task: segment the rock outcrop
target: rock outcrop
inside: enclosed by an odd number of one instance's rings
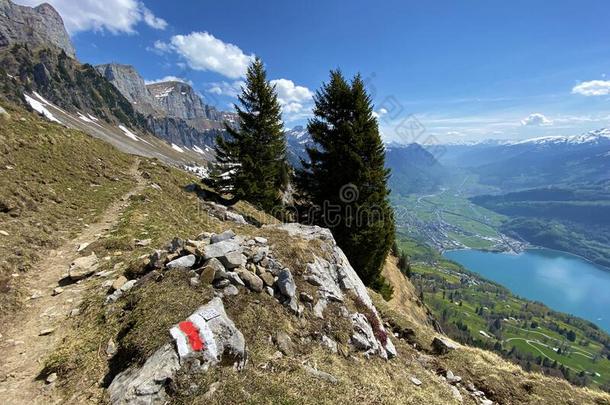
[[[133,66],[112,63],[110,64],[97,65],[95,68],[102,76],[116,87],[123,95],[127,100],[131,102],[136,110],[146,115],[155,113],[158,110],[155,105],[154,100],[147,88],[143,79]]]
[[[247,359],[245,338],[226,313],[221,298],[215,298],[198,309],[184,321],[171,328],[169,332],[174,341],[163,346],[148,359],[143,366],[130,368],[117,375],[113,380],[108,389],[111,404],[164,404],[167,397],[166,388],[180,369],[186,372],[204,372],[211,367],[219,365],[233,366],[240,370],[245,364]]]
[[[61,16],[51,5],[44,3],[34,8],[15,4],[9,0],[0,0],[0,48],[10,46],[17,43],[37,46],[48,47],[50,43],[63,50],[70,58],[75,58],[75,49],[65,28]]]

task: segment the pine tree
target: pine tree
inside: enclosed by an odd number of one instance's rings
[[[246,82],[238,99],[240,105],[234,105],[240,120],[240,125],[237,130],[226,124],[226,129],[229,135],[228,140],[218,136],[216,149],[217,163],[214,167],[212,175],[212,185],[219,192],[233,194],[233,201],[245,200],[269,212],[281,204],[281,192],[285,189],[289,179],[290,171],[286,158],[286,144],[281,116],[281,108],[278,102],[275,87],[267,81],[265,68],[261,60],[257,57],[247,69]]]
[[[339,71],[332,71],[329,82],[316,92],[314,116],[308,123],[308,130],[316,146],[308,149],[309,162],[303,162],[303,169],[298,172],[297,183],[304,194],[319,210],[310,220],[330,228],[335,238],[364,282],[387,296],[392,294],[390,288],[384,281],[380,273],[386,257],[394,241],[394,221],[388,198],[389,192],[387,185],[389,170],[385,168],[385,150],[379,134],[377,121],[373,113],[371,98],[366,92],[363,81],[358,74],[349,84]]]

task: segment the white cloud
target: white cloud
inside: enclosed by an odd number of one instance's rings
[[[465,136],[464,134],[458,131],[448,131],[446,135],[448,136],[455,137],[461,137]]]
[[[553,121],[547,118],[547,117],[540,113],[533,113],[526,117],[525,119],[521,120],[521,125],[526,126],[548,126],[553,124]]]
[[[142,22],[155,29],[165,29],[168,23],[161,18],[157,17],[146,7],[142,1],[135,0],[45,0],[59,12],[69,33],[73,34],[82,31],[108,31],[114,34],[125,33],[131,34],[136,32],[135,27],[138,23]],[[23,5],[34,6],[41,4],[42,0],[17,0],[15,2]]]
[[[379,119],[388,113],[388,110],[384,108],[380,108],[378,111],[374,111],[373,114],[374,117],[378,119]]]
[[[275,86],[278,97],[278,101],[282,107],[285,119],[289,122],[305,118],[311,114],[311,106],[313,99],[313,92],[306,87],[297,85],[291,80],[282,78],[282,79],[271,80],[271,84]]]
[[[154,45],[154,49],[164,52],[172,51],[184,58],[190,68],[203,71],[212,71],[233,79],[244,77],[248,66],[253,60],[255,55],[247,55],[238,47],[232,44],[223,42],[207,32],[192,32],[191,34],[185,35],[176,35],[171,38],[169,43],[157,41]]]
[[[580,94],[586,96],[601,96],[610,95],[610,81],[606,80],[593,80],[589,81],[583,82],[573,87],[572,92],[574,94]]]
[[[191,80],[189,80],[178,77],[170,75],[159,79],[153,80],[145,80],[146,85],[172,81],[185,83],[191,85],[192,87],[193,83]]]
[[[227,81],[209,83],[207,91],[213,94],[217,95],[221,95],[231,97],[236,97],[241,91],[241,87],[245,85],[245,82],[239,80],[232,82],[225,82]]]

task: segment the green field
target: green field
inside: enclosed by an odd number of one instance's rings
[[[437,193],[426,195],[392,196],[391,200],[396,212],[397,226],[399,232],[409,236],[423,241],[439,249],[472,248],[490,250],[506,250],[504,236],[497,230],[506,221],[506,217],[474,204],[459,192],[453,189],[445,189]]]
[[[483,279],[454,263],[443,258],[424,244],[398,235],[398,248],[409,255],[411,261],[412,281],[423,294],[425,304],[432,311],[446,333],[457,340],[467,344],[495,351],[528,369],[566,378],[575,384],[610,389],[610,337],[590,322],[565,314],[553,311],[541,304],[525,300],[513,295],[504,287]]]

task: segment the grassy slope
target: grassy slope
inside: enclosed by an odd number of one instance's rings
[[[416,262],[412,267],[415,274],[413,280],[424,292],[424,299],[441,323],[445,331],[458,340],[481,347],[492,349],[496,341],[502,344],[502,352],[506,357],[514,346],[523,356],[524,364],[527,360],[534,364],[537,357],[542,355],[541,351],[550,359],[571,368],[573,375],[585,370],[590,381],[596,387],[610,382],[610,361],[605,356],[604,346],[610,342],[608,335],[594,328],[587,322],[568,315],[553,312],[541,304],[533,303],[514,296],[504,288],[493,283],[487,282],[450,261],[437,257],[432,262],[428,251],[424,257],[425,247],[414,248],[411,240],[401,243],[401,248],[412,255]],[[565,330],[573,330],[576,334],[576,342],[569,342],[565,336],[548,327],[554,324]],[[558,354],[550,348],[571,346],[571,354]],[[497,317],[501,320],[501,330],[497,331],[490,326]],[[460,282],[465,276],[477,281],[478,285],[466,284]],[[549,349],[538,343],[527,344],[526,340],[539,340],[550,347]],[[589,353],[598,358],[594,361],[578,353]],[[530,322],[536,322],[539,326],[533,330]],[[493,337],[487,338],[479,332],[483,331]],[[595,371],[602,377],[594,376]],[[423,257],[426,261],[416,261]],[[483,315],[479,311],[484,306]]]
[[[268,296],[243,292],[238,296],[225,300],[228,312],[246,337],[251,361],[241,374],[229,368],[215,369],[206,374],[179,378],[176,385],[180,392],[171,399],[175,403],[344,403],[348,402],[375,403],[448,404],[455,403],[446,383],[436,374],[448,367],[484,388],[491,398],[502,403],[540,403],[542,398],[549,403],[587,403],[610,404],[610,398],[587,390],[577,389],[558,380],[524,372],[491,354],[475,349],[462,349],[442,357],[427,356],[426,352],[433,332],[423,321],[423,311],[416,302],[414,287],[390,264],[386,271],[399,293],[394,301],[385,304],[376,293],[371,293],[385,320],[415,329],[418,351],[409,343],[395,338],[400,357],[388,362],[375,358],[368,360],[354,353],[348,356],[330,354],[305,338],[326,328],[345,350],[350,328],[339,316],[327,317],[331,325],[313,318],[308,311],[303,318],[294,317]],[[80,315],[69,319],[69,338],[46,360],[47,372],[56,371],[59,376],[58,385],[71,403],[96,402],[104,399],[102,386],[109,371],[115,372],[133,362],[138,363],[169,339],[167,328],[187,315],[212,296],[210,286],[190,287],[187,274],[175,271],[159,281],[134,290],[110,310],[101,304],[107,290],[100,288],[101,280],[92,282]],[[313,254],[323,254],[317,244],[293,240],[282,232],[218,221],[200,210],[196,196],[184,188],[196,178],[149,160],[143,160],[141,167],[149,181],[160,186],[161,190],[150,187],[134,197],[120,224],[87,250],[111,257],[101,268],[123,270],[137,267],[139,257],[175,236],[192,237],[203,231],[216,231],[231,228],[242,234],[267,236],[274,247],[274,252],[298,274]],[[49,202],[50,196],[45,194],[39,203],[39,215],[64,218],[61,229],[67,234],[78,232],[81,223],[75,215],[63,217],[63,205]],[[276,349],[269,342],[269,336],[280,329],[289,333],[298,345],[296,355],[270,360]],[[93,141],[108,170],[119,174],[129,166],[132,158],[119,154],[112,148],[103,149],[97,141]],[[339,377],[339,383],[331,384],[311,377],[300,367],[304,361]],[[79,184],[88,185],[69,164],[58,165],[55,177],[68,179]],[[102,353],[110,337],[119,344],[118,361],[109,363]],[[66,193],[63,201],[67,206],[92,203],[80,194]],[[264,222],[274,221],[242,202],[237,209]],[[100,190],[119,196],[118,182],[102,180]],[[58,130],[26,114],[30,131],[38,126],[52,132]],[[210,398],[204,395],[211,383],[218,380],[222,381],[216,394]],[[151,237],[150,247],[135,247],[133,238]],[[69,160],[60,149],[50,148],[51,158]],[[20,231],[27,233],[30,228],[24,220],[26,226],[10,228],[14,237],[20,237]],[[19,178],[30,169],[17,165],[12,178]],[[417,388],[407,380],[414,375],[424,383]],[[70,139],[85,142],[83,135],[73,134]],[[300,290],[311,288],[297,278]],[[338,307],[331,303],[329,311],[337,311]],[[398,302],[400,296],[409,302]],[[466,403],[474,402],[467,396]],[[11,111],[16,116],[23,113]]]
[[[0,118],[0,230],[7,232],[9,236],[0,236],[0,314],[4,314],[18,306],[19,278],[44,257],[44,250],[58,246],[61,241],[71,238],[100,215],[108,204],[133,186],[132,179],[126,174],[134,161],[133,157],[121,153],[108,144],[94,139],[81,132],[67,129],[62,126],[40,120],[36,115],[3,104],[10,114],[10,118]]]

